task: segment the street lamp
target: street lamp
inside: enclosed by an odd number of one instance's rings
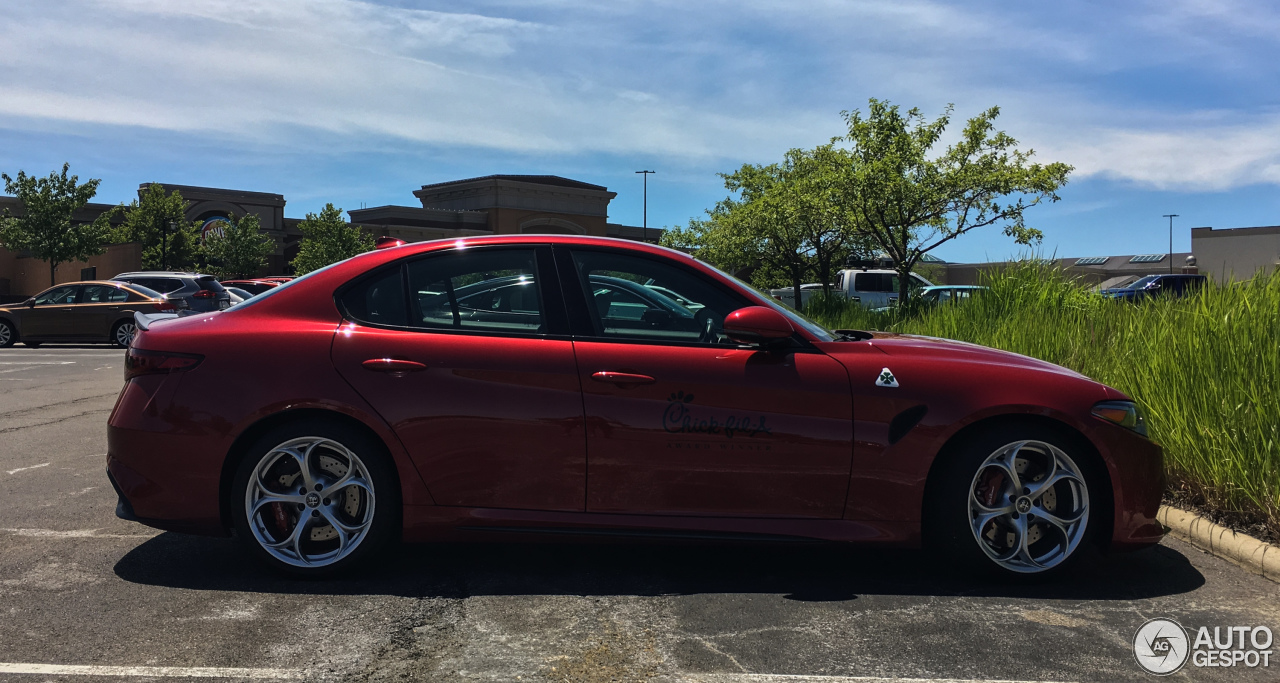
[[[1161,216],[1163,217],[1169,218],[1169,251],[1168,255],[1169,261],[1169,270],[1170,274],[1173,274],[1173,247],[1172,242],[1173,222],[1173,218],[1180,216],[1177,214],[1169,214]]]
[[[656,173],[656,171],[650,170],[642,170],[640,171],[636,171],[637,174],[642,174],[644,179],[643,202],[642,225],[642,240],[648,242],[647,233],[647,175]]]

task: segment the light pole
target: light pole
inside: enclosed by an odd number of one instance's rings
[[[642,170],[634,172],[643,175],[644,183],[643,197],[642,230],[642,240],[648,242],[647,233],[647,175],[656,173],[656,171],[650,170]]]
[[[1180,216],[1177,214],[1168,214],[1162,216],[1168,218],[1169,218],[1169,251],[1168,255],[1169,261],[1169,270],[1170,274],[1173,274],[1173,247],[1172,242],[1173,222],[1173,218]]]

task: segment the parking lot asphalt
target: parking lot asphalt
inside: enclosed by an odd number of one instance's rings
[[[1019,587],[953,577],[944,563],[921,551],[874,551],[827,545],[748,546],[553,544],[505,545],[428,545],[396,549],[385,561],[358,577],[339,581],[291,581],[267,573],[232,541],[164,533],[115,518],[115,496],[104,474],[106,419],[122,383],[122,351],[100,347],[0,348],[0,681],[207,680],[464,681],[475,680],[783,682],[932,680],[1133,681],[1153,679],[1135,664],[1131,643],[1138,627],[1151,617],[1171,617],[1187,627],[1264,625],[1280,633],[1280,586],[1171,539],[1150,550],[1097,558],[1072,577],[1052,583]],[[1276,662],[1268,669],[1182,669],[1171,680],[1275,680]]]

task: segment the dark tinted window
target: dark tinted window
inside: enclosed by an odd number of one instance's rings
[[[36,297],[35,302],[36,306],[47,305],[65,305],[74,303],[78,287],[74,286],[57,287]]]
[[[415,326],[439,329],[455,329],[530,334],[545,333],[540,294],[537,280],[534,250],[528,249],[482,249],[478,250],[458,250],[417,260],[407,265]]]
[[[897,276],[885,273],[864,273],[860,272],[855,274],[855,290],[862,292],[897,292]]]
[[[182,288],[183,284],[181,280],[176,278],[128,278],[126,281],[140,285],[161,293],[170,293],[178,290]]]
[[[344,293],[341,299],[342,305],[347,315],[357,321],[381,325],[398,326],[407,326],[407,317],[402,268],[394,267],[361,282]]]
[[[128,298],[129,292],[121,288],[109,285],[86,285],[81,288],[78,302],[84,304],[113,303],[125,302]]]
[[[203,276],[196,279],[197,284],[203,289],[208,291],[219,292],[226,290],[213,276]]]
[[[136,293],[131,299],[135,301],[145,298],[158,299],[163,298],[163,294],[144,286],[131,282],[129,288]]]
[[[727,314],[750,303],[726,291],[707,278],[658,260],[611,252],[575,251],[573,257],[581,284],[586,290],[589,312],[597,336],[642,340],[713,344],[729,342],[721,335],[723,321]]]

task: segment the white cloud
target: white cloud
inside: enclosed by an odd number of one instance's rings
[[[1221,189],[1258,181],[1280,183],[1280,119],[1254,105],[1245,94],[1229,104],[1172,101],[1146,79],[1185,73],[1207,82],[1217,74],[1269,84],[1277,76],[1273,49],[1256,56],[1231,44],[1236,33],[1273,47],[1280,15],[1263,4],[1237,1],[1227,13],[1208,1],[1158,2],[1129,11],[1106,2],[1073,9],[901,0],[788,2],[476,2],[460,13],[455,2],[419,9],[348,0],[82,0],[14,6],[0,26],[0,116],[9,127],[134,126],[249,143],[307,148],[321,132],[378,147],[398,143],[471,147],[541,155],[606,154],[665,157],[685,166],[771,160],[788,147],[812,145],[840,132],[839,110],[857,107],[874,94],[936,114],[947,101],[956,101],[958,119],[996,103],[1004,105],[1003,127],[1050,158],[1075,164],[1078,175],[1120,178],[1160,188]]]

